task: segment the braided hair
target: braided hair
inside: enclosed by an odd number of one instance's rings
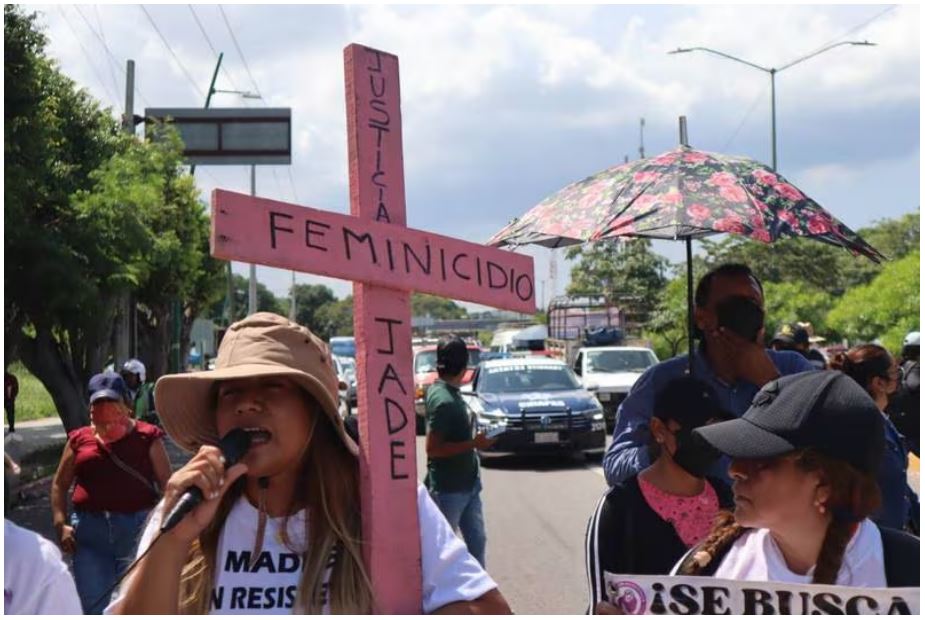
[[[832,459],[810,449],[799,451],[796,461],[797,467],[806,472],[818,471],[832,491],[824,507],[831,516],[815,565],[812,584],[835,584],[842,564],[845,551],[859,523],[880,507],[880,492],[874,477],[860,472],[843,461]],[[685,557],[678,571],[678,575],[710,575],[715,573],[720,562],[734,542],[750,529],[738,524],[730,511],[720,511],[711,531],[705,539]]]

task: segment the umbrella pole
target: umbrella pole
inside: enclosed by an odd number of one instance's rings
[[[693,366],[694,336],[694,314],[693,291],[693,275],[692,252],[692,241],[690,235],[686,239],[687,271],[687,291],[688,313],[688,374],[692,374]]]

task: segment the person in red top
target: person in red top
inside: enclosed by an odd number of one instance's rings
[[[63,552],[74,554],[73,565],[77,589],[85,614],[101,614],[107,601],[96,601],[128,566],[149,511],[156,505],[171,474],[171,468],[163,441],[164,432],[155,426],[139,420],[133,420],[127,403],[128,391],[124,381],[118,374],[110,372],[96,375],[89,382],[91,424],[70,432],[52,485],[51,498],[53,521]],[[67,494],[73,482],[74,488],[71,498],[73,512],[68,523]]]

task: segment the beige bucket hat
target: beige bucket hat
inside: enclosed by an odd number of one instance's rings
[[[195,451],[204,444],[217,445],[220,439],[216,428],[213,386],[216,382],[231,379],[276,375],[288,377],[313,396],[351,454],[358,455],[357,445],[346,433],[338,409],[338,380],[331,362],[331,355],[326,344],[306,328],[276,314],[261,312],[249,316],[229,327],[219,347],[214,370],[161,376],[155,387],[155,401],[158,414],[167,432],[176,443],[188,451]]]

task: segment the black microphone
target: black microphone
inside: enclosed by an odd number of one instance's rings
[[[219,447],[225,460],[226,469],[234,465],[242,458],[249,448],[251,441],[251,434],[239,427],[230,431],[220,440]],[[198,487],[194,486],[184,492],[180,499],[165,520],[160,529],[162,533],[166,532],[172,529],[192,510],[203,501],[203,493]]]

